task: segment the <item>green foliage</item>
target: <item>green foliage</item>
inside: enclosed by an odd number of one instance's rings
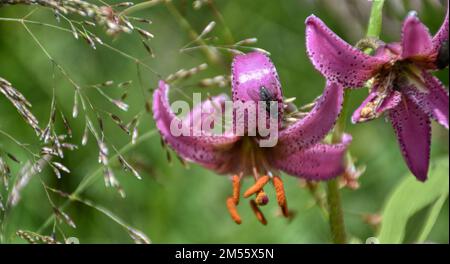
[[[405,177],[398,185],[393,192],[388,198],[382,214],[383,219],[379,235],[379,239],[381,243],[400,243],[404,241],[406,227],[409,220],[417,213],[423,209],[431,205],[431,207],[421,228],[421,232],[418,238],[413,242],[423,242],[427,239],[430,232],[433,227],[445,201],[447,199],[449,191],[449,157],[446,156],[436,160],[432,163],[429,178],[425,183],[418,182],[409,172]]]

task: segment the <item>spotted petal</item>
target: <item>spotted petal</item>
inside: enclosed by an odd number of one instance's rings
[[[447,10],[445,18],[440,28],[433,38],[432,40],[434,49],[436,51],[440,50],[441,47],[443,43],[444,42],[449,40],[449,1],[447,1]]]
[[[168,100],[169,86],[164,81],[160,81],[158,89],[154,90],[153,103],[153,116],[156,122],[156,125],[164,141],[179,154],[182,158],[199,163],[208,168],[216,170],[230,158],[230,154],[226,150],[230,148],[239,138],[232,135],[226,136],[207,136],[203,135],[199,136],[183,135],[184,134],[176,135],[171,131],[171,127],[179,127],[183,121],[176,117],[172,111]],[[190,127],[189,133],[192,133],[192,127]]]
[[[232,78],[233,84],[232,89],[233,97],[233,101],[260,101],[260,88],[264,86],[273,97],[274,100],[278,99],[282,101],[282,94],[281,87],[275,67],[267,55],[260,52],[252,52],[247,54],[234,56],[232,66]]]
[[[427,114],[436,121],[443,126],[448,129],[449,127],[449,93],[440,81],[435,77],[428,73],[424,71],[422,74],[426,86],[429,92],[422,92],[414,87],[407,87],[403,89],[404,93],[407,94],[412,101],[421,108],[421,110]]]
[[[428,28],[421,22],[415,13],[410,13],[412,14],[408,15],[403,24],[402,35],[402,58],[404,59],[414,57],[426,57],[433,53],[433,48],[432,37],[430,33]]]
[[[320,19],[315,16],[309,16],[306,21],[306,43],[308,55],[316,69],[324,75],[328,80],[341,83],[345,86],[352,87],[362,87],[366,81],[370,79],[383,64],[387,62],[389,58],[383,57],[370,56],[353,47],[343,40],[327,27]]]
[[[388,112],[390,119],[393,126],[405,160],[409,168],[419,181],[426,181],[428,172],[430,153],[431,129],[429,117],[415,104],[407,97],[403,97],[402,102],[394,109]]]
[[[308,148],[294,153],[294,154],[286,156],[275,156],[274,154],[273,166],[291,175],[301,177],[310,180],[326,180],[337,176],[344,172],[345,168],[345,164],[344,160],[346,151],[348,146],[351,141],[351,135],[344,135],[341,143],[330,145],[318,143]]]
[[[288,154],[297,152],[301,149],[306,148],[318,142],[324,138],[334,126],[342,107],[343,99],[343,88],[340,84],[328,82],[322,96],[319,98],[314,107],[308,115],[287,128],[279,132],[278,144],[276,147],[277,151]]]
[[[235,109],[239,109],[242,111],[235,111],[234,123],[244,121],[246,127],[249,122],[257,122],[251,118],[255,117],[255,116],[243,114],[246,106],[239,104],[244,103],[249,104],[257,103],[262,101],[267,102],[273,101],[278,103],[278,125],[280,125],[283,111],[283,97],[281,87],[276,69],[268,56],[260,52],[252,52],[247,54],[234,56],[232,66],[232,95]],[[248,117],[251,121],[245,121]],[[234,124],[239,125],[243,124]]]

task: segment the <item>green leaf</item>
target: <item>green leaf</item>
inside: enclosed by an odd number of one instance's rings
[[[434,204],[430,210],[429,214],[421,232],[418,239],[417,240],[418,244],[423,242],[427,239],[430,232],[431,232],[432,228],[436,222],[438,216],[448,196],[448,192],[444,194],[443,194]]]
[[[430,205],[434,204],[430,210],[424,225],[420,230],[422,230],[417,241],[422,242],[426,239],[434,224],[442,206],[448,196],[449,188],[449,177],[448,173],[449,167],[449,157],[447,156],[437,160],[432,163],[429,174],[429,179],[424,183],[418,182],[410,172],[400,183],[389,197],[384,207],[382,215],[383,219],[378,238],[381,243],[399,243],[403,242],[405,235],[405,229],[409,219],[416,213]]]

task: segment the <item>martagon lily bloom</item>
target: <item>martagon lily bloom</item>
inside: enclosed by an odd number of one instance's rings
[[[347,87],[354,88],[362,87],[371,80],[371,88],[368,96],[352,116],[352,123],[368,121],[381,116],[386,113],[394,129],[405,160],[409,168],[419,181],[426,181],[429,166],[431,127],[430,119],[434,119],[448,130],[449,106],[449,97],[448,92],[442,84],[431,72],[447,66],[448,62],[448,11],[443,23],[435,35],[431,36],[426,26],[422,23],[413,11],[406,18],[403,24],[401,42],[385,44],[379,41],[373,56],[365,54],[360,50],[353,47],[340,38],[333,32],[318,18],[314,16],[308,17],[306,21],[306,41],[308,55],[316,69],[324,75],[328,81],[337,82]]]
[[[163,141],[185,160],[199,164],[219,174],[229,175],[232,181],[233,193],[227,200],[226,204],[232,218],[236,223],[241,224],[241,219],[236,208],[239,202],[241,179],[246,176],[252,176],[256,182],[243,194],[245,198],[255,196],[249,202],[260,223],[266,224],[267,222],[259,207],[268,203],[269,199],[264,191],[264,186],[271,181],[275,189],[278,203],[284,216],[288,217],[290,213],[287,207],[283,184],[280,177],[280,171],[296,176],[311,180],[325,180],[335,177],[344,172],[345,166],[344,158],[347,147],[351,140],[350,136],[345,134],[341,142],[334,144],[326,144],[321,142],[333,127],[341,109],[343,98],[343,87],[335,83],[327,83],[324,93],[316,102],[311,111],[294,123],[287,125],[282,121],[287,107],[283,102],[281,87],[276,70],[270,59],[265,54],[258,52],[253,52],[248,54],[235,56],[232,67],[232,102],[273,101],[282,104],[276,116],[279,121],[277,125],[279,129],[277,145],[270,147],[261,147],[258,143],[261,139],[260,135],[250,136],[248,132],[242,136],[236,134],[232,128],[220,135],[208,133],[208,129],[202,131],[201,135],[197,136],[173,135],[170,130],[172,122],[188,124],[191,130],[197,125],[193,121],[194,116],[208,117],[215,114],[219,107],[223,107],[228,97],[224,94],[209,99],[194,107],[191,113],[183,118],[178,118],[170,108],[169,97],[169,85],[163,81],[159,81],[159,87],[154,91],[153,104],[153,112],[157,127],[162,137]],[[240,119],[232,118],[234,128],[237,124]],[[255,98],[255,94],[265,98]]]

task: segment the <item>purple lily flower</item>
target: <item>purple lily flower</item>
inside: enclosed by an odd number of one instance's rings
[[[153,114],[158,129],[164,141],[178,154],[185,160],[199,164],[218,173],[232,176],[233,186],[233,195],[227,199],[227,206],[234,221],[239,224],[241,220],[236,209],[240,194],[240,182],[243,176],[253,176],[255,181],[254,185],[243,194],[245,198],[255,195],[255,200],[251,200],[251,206],[260,221],[265,224],[265,219],[258,207],[267,203],[268,199],[263,189],[264,185],[271,180],[274,185],[278,202],[285,217],[289,215],[282,182],[279,176],[281,171],[296,176],[311,180],[326,180],[337,176],[343,172],[345,167],[344,158],[347,147],[351,140],[351,136],[344,135],[341,142],[333,145],[320,143],[333,127],[341,109],[343,98],[343,87],[336,83],[328,82],[323,95],[319,98],[312,109],[307,115],[291,125],[285,126],[279,126],[278,141],[274,147],[261,147],[258,143],[261,137],[247,134],[240,136],[230,129],[221,135],[214,135],[203,129],[201,136],[175,136],[170,132],[171,122],[190,124],[190,129],[202,124],[195,124],[193,116],[200,116],[206,117],[214,115],[219,107],[224,107],[227,96],[223,94],[205,101],[200,105],[194,106],[194,110],[183,119],[179,119],[171,110],[169,102],[169,85],[161,80],[153,98]],[[232,102],[246,102],[259,101],[253,95],[262,95],[271,94],[270,101],[283,102],[281,87],[275,67],[267,56],[259,52],[254,52],[244,55],[238,55],[234,58],[232,66]],[[283,103],[277,116],[280,125],[285,107]],[[232,118],[233,128],[240,119]]]
[[[314,16],[308,17],[306,21],[306,42],[308,54],[315,68],[325,76],[328,81],[337,82],[347,87],[355,88],[362,87],[368,80],[373,80],[369,95],[351,117],[353,123],[363,122],[379,117],[386,112],[389,119],[394,129],[405,160],[409,168],[419,181],[426,181],[429,165],[431,128],[430,119],[434,119],[448,130],[449,110],[449,96],[448,92],[439,80],[433,76],[430,72],[448,66],[448,43],[449,23],[447,14],[442,25],[434,37],[430,35],[429,31],[414,13],[410,13],[404,21],[400,43],[380,43],[373,56],[368,55],[350,45],[340,38],[325,25],[320,19]]]

